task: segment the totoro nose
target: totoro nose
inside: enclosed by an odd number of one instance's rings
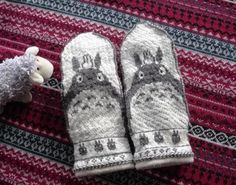
[[[155,75],[155,71],[150,71],[149,74],[150,76],[154,76]]]
[[[90,82],[93,78],[92,76],[88,76],[87,78]]]

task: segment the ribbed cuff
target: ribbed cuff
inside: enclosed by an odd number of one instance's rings
[[[183,164],[192,163],[194,162],[194,158],[193,155],[188,157],[187,156],[181,157],[176,157],[160,159],[156,159],[152,158],[152,159],[148,161],[144,161],[136,162],[135,167],[137,170],[141,169],[156,168],[172,166],[179,165]]]
[[[74,171],[76,176],[77,177],[90,176],[102,174],[107,173],[111,173],[117,171],[132,169],[134,168],[134,164],[132,163],[128,163],[130,164],[125,164],[117,166],[108,167],[100,169],[96,169],[81,171],[76,170]]]
[[[73,169],[77,177],[87,176],[91,175],[95,175],[112,172],[123,170],[132,169],[134,168],[133,157],[131,153],[120,153],[122,154],[117,154],[105,156],[103,156],[91,158],[89,160],[77,161],[76,161],[74,165],[74,169]]]
[[[127,138],[121,137],[114,137],[112,138],[102,138],[93,140],[85,141],[81,143],[74,143],[74,155],[75,157],[74,170],[77,176],[95,175],[98,174],[117,171],[121,170],[134,168],[133,157],[132,153],[130,151],[129,144]]]
[[[188,140],[187,129],[162,129],[162,130],[146,132],[139,133],[135,133],[132,137],[134,142],[135,148],[134,160],[136,169],[142,169],[158,167],[174,166],[175,165],[187,163],[192,163],[194,155]]]
[[[194,159],[194,155],[192,151],[190,146],[181,146],[175,147],[171,146],[167,146],[165,147],[149,148],[140,152],[134,154],[135,168],[137,169],[141,169],[154,168],[171,166],[183,164],[188,163],[192,163]]]

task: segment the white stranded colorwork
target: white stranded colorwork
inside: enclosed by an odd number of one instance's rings
[[[39,85],[43,83],[51,77],[54,69],[53,66],[47,59],[37,56],[39,48],[34,46],[28,48],[22,56],[17,56],[12,59],[7,59],[3,61],[0,65],[0,113],[3,113],[3,108],[8,102],[12,101],[16,101],[26,103],[30,102],[32,99],[32,95],[30,91],[33,84]]]

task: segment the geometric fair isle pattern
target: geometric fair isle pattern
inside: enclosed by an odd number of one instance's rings
[[[54,0],[1,0],[0,5],[0,61],[22,54],[28,46],[34,45],[40,48],[40,56],[45,57],[53,63],[55,70],[51,79],[41,86],[34,86],[32,90],[33,102],[26,104],[11,102],[5,106],[4,113],[0,115],[0,185],[68,185],[87,184],[120,185],[126,184],[130,185],[137,184],[153,185],[180,184],[214,184],[231,185],[236,183],[236,33],[236,2],[226,0],[168,0],[164,1],[144,0]],[[184,165],[140,171],[132,170],[80,178],[76,178],[71,169],[74,161],[73,152],[73,147],[66,129],[64,114],[62,108],[60,94],[63,88],[61,83],[60,60],[60,54],[69,40],[80,33],[93,31],[106,37],[113,43],[117,51],[117,60],[119,68],[119,53],[122,42],[128,31],[132,29],[140,20],[146,20],[156,23],[166,31],[174,42],[176,47],[176,54],[180,70],[185,86],[186,98],[190,114],[189,137],[194,154],[194,163]]]

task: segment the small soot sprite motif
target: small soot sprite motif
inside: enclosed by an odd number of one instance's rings
[[[193,162],[193,154],[187,136],[188,125],[189,121],[184,93],[183,84],[177,67],[177,62],[175,57],[173,45],[171,40],[163,30],[148,23],[140,23],[128,34],[123,43],[121,49],[121,62],[124,72],[124,76],[126,103],[126,107],[130,134],[135,147],[134,160],[136,169],[143,169],[147,168],[167,166],[184,163]]]
[[[102,173],[116,171],[123,169],[129,169],[134,167],[132,160],[133,157],[130,150],[128,140],[125,136],[125,130],[123,118],[123,112],[124,103],[120,84],[116,69],[115,56],[114,48],[110,42],[102,36],[91,32],[80,34],[70,41],[65,47],[62,53],[62,60],[63,82],[64,89],[63,98],[63,106],[65,113],[68,131],[74,146],[74,156],[75,162],[73,168],[77,176],[93,175],[98,173]]]
[[[114,141],[112,139],[108,139],[107,146],[109,150],[115,150],[116,149],[116,145]]]
[[[163,136],[160,134],[160,130],[159,132],[155,132],[154,138],[155,142],[160,143],[162,143],[164,140]]]
[[[86,155],[87,153],[87,148],[83,145],[85,144],[79,144],[79,151],[80,155]]]

